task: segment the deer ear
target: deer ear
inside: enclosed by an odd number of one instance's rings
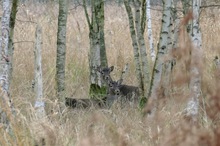
[[[114,70],[114,66],[111,66],[110,68],[110,72],[112,72]]]
[[[121,84],[123,81],[123,79],[120,79],[117,81],[118,85],[122,85]]]

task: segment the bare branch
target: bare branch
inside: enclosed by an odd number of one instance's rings
[[[216,4],[212,4],[214,5],[206,5],[200,6],[201,9],[204,8],[216,7],[220,7],[220,5]]]

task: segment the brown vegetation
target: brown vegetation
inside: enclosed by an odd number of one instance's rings
[[[57,104],[55,93],[55,83],[54,79],[55,73],[56,41],[58,8],[56,4],[52,2],[45,5],[29,3],[19,8],[15,29],[15,41],[14,64],[13,77],[11,89],[11,94],[17,113],[16,119],[11,121],[12,128],[15,134],[14,136],[8,135],[0,124],[0,131],[1,135],[0,142],[1,145],[33,145],[37,144],[41,145],[62,146],[70,145],[87,146],[101,146],[105,145],[112,146],[142,146],[150,145],[173,146],[179,145],[196,146],[215,146],[220,145],[220,129],[219,125],[220,98],[219,71],[212,62],[216,55],[219,56],[219,25],[218,13],[214,13],[215,17],[209,17],[210,13],[208,10],[201,13],[202,41],[204,53],[196,60],[203,64],[202,70],[203,76],[202,94],[205,98],[205,102],[200,110],[200,119],[197,124],[193,124],[184,119],[183,110],[186,105],[187,98],[189,94],[188,84],[188,78],[181,78],[189,66],[185,64],[184,72],[177,66],[174,71],[174,79],[171,92],[170,97],[166,97],[166,105],[163,104],[154,119],[143,117],[138,109],[133,109],[128,106],[121,109],[117,105],[109,109],[100,109],[90,108],[85,110],[81,109],[66,109],[62,114],[55,111]],[[66,95],[69,97],[80,98],[84,98],[88,97],[89,90],[88,51],[89,47],[88,28],[84,15],[83,9],[79,7],[78,8],[69,10],[67,29],[67,51],[66,74]],[[118,78],[124,65],[129,62],[130,68],[125,83],[136,85],[137,84],[134,70],[132,46],[129,31],[127,16],[124,7],[119,7],[115,5],[107,5],[105,9],[106,13],[105,29],[106,45],[109,65],[114,65],[113,79]],[[47,106],[46,110],[48,115],[48,119],[37,120],[33,106],[35,100],[35,96],[31,88],[31,82],[34,77],[34,38],[36,24],[31,22],[37,22],[42,26],[43,38],[42,58],[43,64],[44,96]],[[152,10],[154,41],[157,42],[159,35],[161,12]],[[186,52],[181,58],[189,57]],[[188,47],[189,43],[185,43],[183,47]],[[207,110],[207,118],[205,118],[205,114]],[[219,11],[217,8],[212,11]]]

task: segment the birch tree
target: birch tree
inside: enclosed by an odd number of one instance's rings
[[[175,0],[171,0],[173,1],[172,4],[172,12],[171,10],[173,25],[173,42],[172,46],[173,50],[175,48],[177,48],[178,36],[179,32],[180,18],[178,15],[177,6],[177,1]]]
[[[192,0],[181,0],[183,8],[183,14],[186,15],[187,15],[192,8]],[[186,29],[189,34],[191,31],[192,25],[188,24],[186,27],[188,28]]]
[[[131,39],[132,39],[132,44],[134,52],[134,56],[136,69],[136,73],[138,81],[138,84],[140,91],[141,96],[145,99],[149,93],[149,86],[146,86],[150,84],[150,78],[149,65],[147,57],[146,47],[144,39],[144,35],[146,15],[146,2],[145,0],[141,2],[142,1],[138,0],[133,1],[134,7],[134,16],[136,17],[133,17],[132,9],[128,0],[124,0],[124,4],[127,12],[129,22]]]
[[[8,50],[9,48],[8,52],[9,60],[10,60],[9,64],[8,68],[9,66],[9,84],[10,84],[12,77],[13,66],[13,62],[14,46],[13,40],[14,38],[14,31],[16,16],[17,12],[18,0],[13,0],[12,3],[12,5],[10,17],[10,22],[9,26],[10,25],[9,39]]]
[[[67,15],[67,11],[68,7],[67,6],[67,1],[69,0],[59,0],[59,9],[58,24],[57,41],[57,49],[56,66],[56,79],[57,91],[57,95],[60,101],[64,103],[65,98],[64,100],[65,82],[65,69],[66,51],[66,29]]]
[[[202,56],[202,41],[200,28],[199,21],[200,8],[201,4],[201,0],[193,0],[193,16],[194,18],[192,24],[192,28],[191,37],[193,44],[191,55],[192,55],[191,61],[190,76],[191,76],[190,81],[190,90],[191,94],[190,95],[190,99],[188,102],[186,110],[187,112],[187,116],[190,116],[194,122],[195,121],[197,120],[199,105],[199,97],[201,97],[201,71],[200,64]]]
[[[3,14],[2,19],[1,32],[2,32],[0,44],[0,62],[1,60],[0,67],[0,90],[1,94],[0,105],[0,122],[4,124],[5,124],[6,128],[10,128],[10,122],[9,120],[10,116],[16,115],[15,114],[15,112],[12,101],[11,100],[9,90],[9,64],[10,60],[9,53],[9,45],[10,25],[10,18],[11,8],[11,4],[10,0],[3,0]]]
[[[86,0],[83,0],[83,5],[87,22],[88,24],[89,29],[90,49],[89,58],[90,78],[90,95],[92,98],[96,98],[95,96],[99,94],[100,95],[101,95],[106,93],[106,87],[103,86],[104,84],[101,79],[100,76],[96,70],[96,67],[101,65],[105,67],[108,66],[106,54],[105,42],[104,33],[104,0],[91,0],[91,18],[87,10]]]
[[[159,44],[154,67],[153,71],[151,88],[150,97],[151,98],[155,99],[155,101],[159,99],[157,99],[158,95],[158,90],[161,86],[162,74],[164,66],[164,58],[168,52],[168,46],[169,36],[171,28],[169,27],[171,27],[170,22],[171,24],[171,11],[170,13],[171,7],[171,0],[163,0],[163,9],[162,24],[161,28]]]
[[[37,118],[41,118],[45,117],[45,108],[44,110],[45,104],[43,100],[43,89],[42,72],[42,64],[41,66],[42,62],[41,55],[42,45],[41,47],[42,41],[42,30],[40,26],[38,25],[37,24],[36,31],[36,38],[34,54],[35,58],[35,87],[36,99],[35,103],[36,113]]]
[[[152,28],[151,23],[152,25],[151,18],[151,12],[150,8],[151,10],[150,0],[147,0],[146,8],[147,22],[147,32],[149,43],[150,54],[152,61],[154,61],[156,57],[155,52],[153,40]]]
[[[141,65],[140,60],[140,56],[138,44],[136,37],[136,33],[134,25],[134,18],[132,12],[132,10],[129,4],[128,0],[124,0],[124,4],[128,15],[129,24],[130,28],[130,34],[131,36],[133,49],[134,53],[134,57],[136,70],[136,74],[138,81],[138,86],[140,90],[140,95],[144,96],[143,95],[144,93],[143,89],[144,91],[144,84],[142,78]]]

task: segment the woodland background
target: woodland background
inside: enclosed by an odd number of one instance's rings
[[[176,81],[170,97],[166,97],[166,102],[153,119],[145,117],[140,110],[128,107],[121,109],[117,105],[107,109],[96,109],[92,107],[88,109],[72,109],[67,107],[60,113],[56,110],[58,103],[56,92],[56,85],[55,81],[56,65],[57,32],[58,12],[59,8],[58,1],[46,1],[24,0],[19,2],[14,33],[14,51],[13,72],[10,90],[10,95],[17,113],[16,118],[9,117],[13,133],[13,136],[5,130],[3,125],[0,125],[0,145],[50,145],[56,146],[77,145],[81,146],[98,145],[116,145],[121,146],[132,145],[157,145],[166,146],[184,145],[193,146],[198,145],[209,146],[220,145],[218,138],[220,134],[219,120],[220,100],[218,87],[219,75],[215,75],[219,72],[214,60],[219,57],[220,23],[220,11],[218,5],[219,1],[207,1],[201,4],[211,6],[201,9],[199,21],[201,26],[203,55],[200,59],[203,65],[202,70],[202,94],[205,98],[205,106],[203,106],[202,99],[199,115],[199,120],[192,124],[185,119],[183,112],[188,99],[189,91],[184,81]],[[89,97],[89,64],[88,60],[89,48],[89,31],[83,8],[77,1],[69,2],[67,22],[66,45],[66,88],[65,93],[67,97],[78,98],[85,98]],[[118,79],[125,64],[129,63],[129,71],[124,83],[134,85],[138,84],[136,80],[133,50],[130,34],[127,14],[124,6],[123,1],[105,1],[105,39],[108,62],[109,65],[114,65],[115,69],[112,75],[113,79]],[[34,102],[35,104],[35,93],[32,88],[32,82],[34,78],[34,57],[35,33],[37,23],[42,27],[42,64],[43,86],[43,97],[46,105],[45,110],[47,114],[47,118],[43,119],[38,119],[35,113]],[[153,38],[155,47],[159,40],[161,26],[162,10],[162,2],[153,1],[151,10]],[[145,43],[148,44],[147,33],[145,30]],[[207,119],[204,119],[204,113],[207,113]],[[153,67],[153,62],[150,61],[150,66]],[[3,13],[1,8],[0,17]]]

